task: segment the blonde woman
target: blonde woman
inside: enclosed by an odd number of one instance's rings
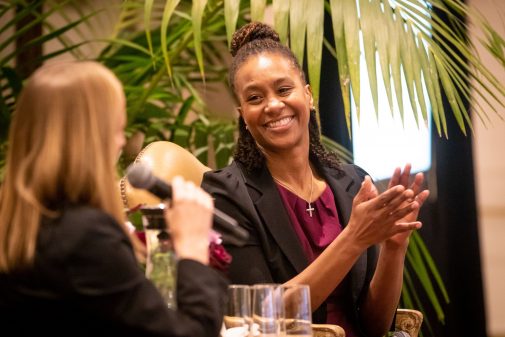
[[[133,248],[137,243],[131,239],[123,225],[124,217],[117,189],[116,160],[125,141],[123,130],[126,124],[125,99],[120,81],[107,69],[94,61],[55,64],[39,68],[28,81],[18,100],[9,135],[9,147],[5,178],[0,189],[0,307],[1,335],[93,336],[108,333],[112,336],[217,336],[221,323],[221,311],[226,285],[219,275],[208,267],[208,240],[211,223],[212,201],[206,193],[179,178],[173,181],[174,194],[173,207],[167,212],[176,251],[180,259],[178,267],[178,311],[169,310],[160,295],[138,267]]]

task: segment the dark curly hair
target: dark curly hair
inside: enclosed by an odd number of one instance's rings
[[[290,60],[293,66],[299,71],[302,83],[306,83],[305,75],[295,56],[289,48],[281,44],[278,34],[268,25],[258,22],[253,22],[244,26],[235,32],[232,39],[230,52],[234,57],[230,68],[229,77],[229,81],[231,88],[235,91],[234,83],[236,72],[249,57],[263,53],[275,53],[280,54]],[[259,149],[254,138],[248,130],[242,116],[239,116],[238,122],[239,126],[239,135],[237,144],[234,154],[234,159],[242,164],[250,171],[262,167],[265,163],[265,158],[263,154]],[[310,159],[318,163],[341,171],[341,167],[340,162],[336,154],[327,150],[322,144],[320,138],[320,132],[315,109],[310,110],[309,130],[310,148],[309,146]]]

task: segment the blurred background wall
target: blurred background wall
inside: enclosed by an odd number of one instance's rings
[[[475,124],[475,135],[473,144],[474,154],[474,163],[479,224],[486,313],[487,313],[487,330],[490,337],[505,337],[505,183],[505,123],[496,116],[492,116],[491,121],[487,128],[477,120]],[[469,0],[468,4],[474,6],[480,10],[484,16],[494,24],[494,28],[499,31],[501,35],[505,35],[505,1],[499,0]],[[505,74],[503,67],[494,62],[486,52],[479,50],[481,57],[493,71],[500,81],[505,84]],[[480,32],[472,29],[470,35],[472,40],[479,38]],[[505,109],[500,110],[501,115],[505,117]]]

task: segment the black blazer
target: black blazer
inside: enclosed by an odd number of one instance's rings
[[[234,162],[226,168],[205,174],[202,185],[215,199],[215,206],[236,219],[240,225],[249,231],[250,238],[244,247],[225,246],[233,257],[229,272],[230,282],[241,284],[268,283],[284,283],[295,276],[307,267],[308,263],[299,242],[272,177],[266,167],[249,173],[239,162]],[[328,167],[318,167],[318,171],[324,178],[333,192],[341,224],[345,227],[348,223],[352,207],[352,201],[359,189],[366,172],[354,165],[343,165],[343,172]],[[356,310],[353,314],[357,320],[360,300],[366,292],[375,269],[377,256],[376,247],[371,247],[361,255],[349,273],[346,281],[350,288],[349,299]],[[313,315],[313,322],[324,323],[326,319],[326,306],[322,305]]]
[[[70,207],[63,211],[62,216],[54,220],[42,222],[39,232],[35,262],[31,268],[11,274],[0,274],[0,323],[0,335],[7,336],[178,336],[194,337],[198,336],[213,337],[218,336],[221,326],[227,284],[219,274],[210,268],[192,260],[181,260],[178,265],[177,286],[178,311],[170,310],[152,283],[146,279],[134,256],[130,241],[114,219],[102,211],[88,207]]]

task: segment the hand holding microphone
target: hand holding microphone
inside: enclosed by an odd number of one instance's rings
[[[209,238],[211,230],[212,221],[213,202],[210,196],[191,182],[185,181],[178,176],[173,179],[171,183],[173,190],[172,207],[166,209],[165,214],[166,220],[170,225],[170,232],[175,250],[179,258],[186,258],[195,260],[207,265],[209,261]]]
[[[140,163],[131,165],[128,169],[126,177],[131,185],[136,188],[144,189],[155,195],[163,200],[172,198],[172,187],[164,181],[152,175],[151,171],[148,165]],[[213,226],[215,230],[221,234],[224,243],[240,246],[244,245],[249,235],[247,231],[239,226],[236,220],[232,218],[218,209],[213,209]]]

